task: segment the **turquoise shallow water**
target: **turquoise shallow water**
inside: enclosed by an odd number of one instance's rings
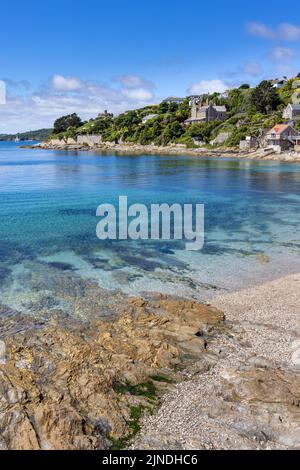
[[[205,299],[224,291],[236,289],[300,270],[300,228],[299,217],[300,195],[300,165],[270,162],[206,159],[184,156],[132,156],[102,155],[85,152],[63,152],[22,149],[16,143],[0,143],[0,303],[24,311],[36,310],[42,299],[47,298],[47,307],[54,305],[57,291],[45,282],[39,282],[43,276],[80,279],[93,280],[101,287],[120,290],[133,294],[152,291],[158,291],[201,299]],[[205,246],[201,252],[189,252],[184,249],[184,243],[176,241],[99,241],[96,236],[96,207],[103,202],[117,202],[119,195],[127,195],[130,203],[205,203]],[[60,298],[60,308],[67,308]]]

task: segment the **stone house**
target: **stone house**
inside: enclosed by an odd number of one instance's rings
[[[205,95],[203,94],[199,95],[191,95],[188,97],[189,101],[189,105],[192,106],[195,101],[203,101],[205,97]]]
[[[169,104],[173,103],[180,104],[184,102],[185,98],[175,97],[172,96],[168,97],[163,101]]]
[[[257,137],[252,136],[248,136],[244,139],[246,140],[241,140],[240,143],[239,148],[240,146],[240,150],[250,150],[258,147],[259,145],[259,141]]]
[[[113,114],[112,113],[108,113],[108,111],[106,110],[103,111],[105,112],[99,113],[97,117],[100,118],[113,117]]]
[[[266,135],[266,139],[265,139],[267,147],[272,147],[276,151],[284,151],[294,149],[294,147],[300,139],[300,133],[289,124],[278,124],[271,129]]]
[[[300,120],[300,104],[288,104],[286,108],[284,109],[283,114],[283,118],[291,121],[295,121]]]
[[[227,115],[227,111],[225,106],[217,106],[211,103],[204,105],[196,100],[192,102],[191,118],[185,121],[185,125],[189,125],[193,123],[202,122],[207,122],[215,120],[225,121]]]

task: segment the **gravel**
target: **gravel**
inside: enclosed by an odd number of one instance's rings
[[[132,445],[132,449],[185,449],[189,450],[202,449],[284,449],[290,447],[285,445],[286,436],[273,438],[272,433],[278,424],[265,427],[266,419],[260,416],[270,412],[270,405],[263,404],[264,408],[258,410],[254,420],[251,405],[242,402],[234,404],[233,410],[230,416],[224,383],[236,368],[256,367],[260,370],[270,367],[286,370],[299,367],[300,333],[300,274],[295,274],[256,287],[216,297],[209,303],[225,312],[229,332],[216,338],[208,345],[208,358],[218,356],[218,361],[214,361],[207,372],[193,374],[185,381],[176,385],[172,391],[164,395],[161,406],[155,415],[145,417],[140,433]],[[272,404],[275,415],[279,405]],[[289,441],[294,445],[293,437],[288,436]],[[243,417],[239,423],[238,417],[239,412]],[[296,440],[300,438],[298,432]]]

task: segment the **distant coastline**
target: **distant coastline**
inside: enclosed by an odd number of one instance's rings
[[[33,131],[28,131],[19,133],[11,134],[0,134],[0,142],[2,141],[6,142],[15,141],[43,141],[48,138],[52,131],[52,129],[48,128],[50,129],[40,129]]]
[[[105,152],[114,150],[115,152],[135,154],[168,155],[185,155],[202,157],[251,159],[252,160],[294,162],[300,163],[300,153],[294,152],[287,152],[277,153],[271,150],[260,149],[251,151],[243,151],[227,147],[220,147],[212,149],[206,147],[192,148],[188,148],[184,145],[175,145],[161,146],[133,144],[128,143],[118,144],[109,142],[105,142],[87,145],[88,144],[69,143],[63,140],[54,139],[34,145],[26,146],[22,148],[42,149],[64,151],[94,151]]]

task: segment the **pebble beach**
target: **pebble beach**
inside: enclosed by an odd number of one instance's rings
[[[164,396],[162,404],[156,415],[146,417],[140,434],[134,444],[134,449],[169,449],[292,449],[300,447],[299,404],[300,378],[300,273],[263,284],[258,287],[216,297],[211,303],[225,313],[227,323],[231,329],[231,335],[216,338],[208,347],[207,371],[192,372],[188,380],[180,384],[171,392]],[[219,361],[213,360],[217,354]]]

